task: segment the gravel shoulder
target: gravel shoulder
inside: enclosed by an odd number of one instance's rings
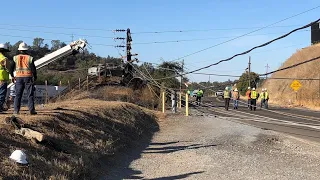
[[[132,149],[132,153],[136,156],[131,158],[131,153],[127,153],[123,158],[131,161],[126,163],[126,167],[119,167],[112,171],[114,174],[107,177],[107,179],[256,179],[315,179],[319,179],[320,173],[320,144],[310,142],[272,131],[259,129],[251,126],[233,122],[231,118],[196,116],[184,117],[186,116],[170,116],[164,123],[162,121],[160,130],[153,138],[151,143],[137,148],[140,153]]]

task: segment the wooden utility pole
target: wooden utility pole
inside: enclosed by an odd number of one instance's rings
[[[179,103],[180,101],[179,106],[179,108],[181,108],[181,104],[182,100],[181,102],[182,87],[183,75],[182,75],[184,71],[184,58],[182,61],[182,72],[180,76],[180,97],[179,95],[180,98]]]
[[[249,55],[248,69],[248,75],[249,83],[249,87],[251,87],[251,80],[250,76],[251,72],[251,58]]]

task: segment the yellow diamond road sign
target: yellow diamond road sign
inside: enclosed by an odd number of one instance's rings
[[[290,87],[295,91],[299,91],[297,90],[302,86],[300,82],[296,80],[295,80],[291,83]]]

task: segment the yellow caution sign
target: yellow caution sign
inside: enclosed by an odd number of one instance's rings
[[[290,86],[294,91],[298,91],[302,85],[298,80],[294,80],[291,84]]]

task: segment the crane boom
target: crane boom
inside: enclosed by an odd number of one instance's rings
[[[34,62],[37,70],[59,59],[60,58],[65,57],[74,53],[76,53],[80,50],[86,47],[88,41],[81,39],[78,40],[73,42],[51,53],[46,55],[43,57],[39,59]],[[8,86],[9,89],[13,84],[14,83],[10,83]]]

